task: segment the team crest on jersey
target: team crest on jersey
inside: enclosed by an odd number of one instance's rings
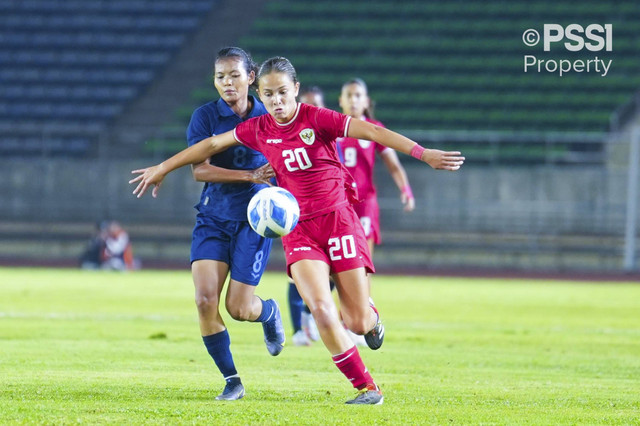
[[[361,148],[366,149],[370,146],[371,142],[371,141],[368,140],[358,139],[359,144]]]
[[[310,128],[306,128],[299,133],[299,135],[304,143],[308,145],[312,145],[314,143],[315,139],[315,135],[314,130]]]

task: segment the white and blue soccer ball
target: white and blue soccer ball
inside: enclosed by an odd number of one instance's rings
[[[283,188],[279,187],[268,187],[259,191],[253,196],[248,205],[247,213],[249,224],[255,232],[264,237],[271,238],[278,238],[288,234],[294,229],[298,222],[300,211],[298,203],[294,196],[290,192]]]

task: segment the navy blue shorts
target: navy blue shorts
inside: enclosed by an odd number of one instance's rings
[[[265,270],[272,244],[272,240],[261,236],[254,232],[246,221],[236,221],[216,219],[198,214],[193,232],[191,251],[191,262],[198,260],[214,260],[223,262],[229,265],[231,279],[246,284],[256,286]]]

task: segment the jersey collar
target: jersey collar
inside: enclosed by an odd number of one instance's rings
[[[236,114],[225,101],[220,98],[217,103],[217,108],[218,112],[221,116],[226,117],[237,116]],[[248,118],[263,114],[258,112],[256,106],[258,101],[253,95],[249,95],[251,102],[252,106],[247,117]]]
[[[273,121],[278,125],[283,127],[292,124],[296,119],[299,113],[300,109],[301,103],[298,102],[297,104],[296,111],[292,119],[285,123],[280,123],[272,117]]]

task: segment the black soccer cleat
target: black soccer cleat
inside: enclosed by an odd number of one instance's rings
[[[372,299],[370,299],[370,305],[379,318],[374,328],[364,335],[365,341],[369,347],[373,350],[377,350],[382,346],[384,338],[384,326],[381,321],[378,311],[373,303]]]
[[[384,338],[384,326],[379,319],[374,328],[366,334],[364,336],[366,342],[370,349],[375,350],[379,349],[382,346]]]

